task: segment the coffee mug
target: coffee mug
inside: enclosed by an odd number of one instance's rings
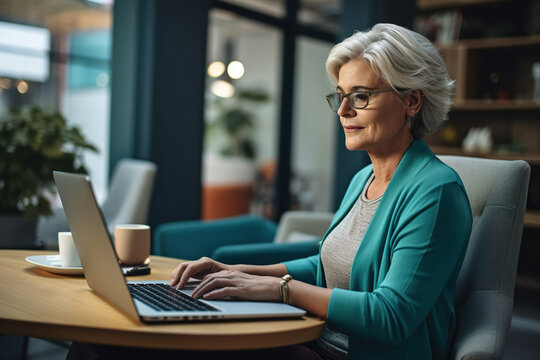
[[[114,235],[114,242],[117,256],[120,262],[124,265],[138,265],[144,263],[150,254],[150,228],[148,225],[136,224],[124,224],[115,226]]]
[[[62,267],[80,267],[81,265],[77,250],[75,246],[71,232],[58,232],[58,244],[60,256],[61,263]]]

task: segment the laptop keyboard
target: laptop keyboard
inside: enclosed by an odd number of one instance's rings
[[[158,311],[221,311],[216,308],[206,304],[188,295],[165,283],[129,283],[128,287],[133,297],[141,301],[147,305]]]

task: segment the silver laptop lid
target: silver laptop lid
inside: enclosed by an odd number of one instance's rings
[[[54,171],[53,174],[80,259],[83,267],[86,280],[90,288],[136,321],[140,319],[128,289],[109,234],[107,230],[107,225],[96,200],[89,178],[84,175],[73,174]],[[110,241],[102,241],[106,238]]]
[[[301,309],[282,303],[246,301],[203,301],[219,309],[215,312],[185,311],[159,311],[151,309],[140,301],[133,299],[126,284],[106,223],[93,192],[89,178],[83,175],[64,173],[54,171],[54,176],[79,256],[81,260],[88,285],[100,296],[136,321],[141,320],[146,322],[182,321],[234,318],[242,319],[249,318],[263,318],[294,317],[303,316],[306,312]],[[163,283],[166,281],[145,281]]]

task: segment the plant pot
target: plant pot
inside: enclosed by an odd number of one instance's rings
[[[28,219],[23,217],[22,214],[0,214],[0,248],[7,249],[32,249],[39,248],[40,246],[36,239],[37,218]]]

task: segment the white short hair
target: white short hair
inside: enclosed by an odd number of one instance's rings
[[[326,67],[330,80],[336,85],[338,81],[339,70],[342,65],[353,59],[361,58],[366,60],[383,81],[396,90],[401,89],[420,90],[424,96],[422,108],[414,120],[411,132],[415,138],[422,138],[438,129],[443,122],[448,119],[448,112],[452,102],[452,90],[455,83],[449,77],[444,60],[432,43],[423,36],[415,32],[393,24],[377,24],[370,30],[362,32],[357,32],[332,48],[326,62]]]

